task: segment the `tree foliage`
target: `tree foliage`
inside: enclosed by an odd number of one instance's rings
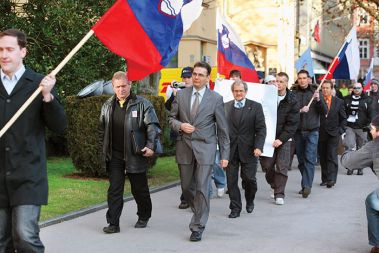
[[[47,74],[53,70],[90,30],[95,23],[114,2],[114,0],[104,0],[100,1],[96,0],[77,1],[71,0],[29,0],[23,4],[21,1],[0,0],[0,30],[16,28],[24,31],[28,36],[28,53],[24,63],[40,73]],[[112,53],[95,38],[91,38],[67,64],[59,73],[57,77],[58,82],[56,86],[61,97],[73,95],[90,83],[96,80],[102,79],[109,80],[115,71],[124,69],[125,65],[122,58]]]
[[[376,20],[379,21],[379,0],[323,0],[323,2],[327,4],[329,7],[328,9],[330,13],[335,13],[333,14],[337,16],[343,11],[347,11],[351,13],[352,13],[358,8],[362,8],[365,12]]]

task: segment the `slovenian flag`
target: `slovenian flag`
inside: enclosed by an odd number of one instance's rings
[[[163,68],[168,64],[177,51],[179,43],[184,31],[190,27],[193,21],[199,17],[202,9],[202,0],[117,0],[113,6],[108,10],[92,28],[95,34],[104,45],[115,54],[119,55],[127,60],[128,76],[129,80],[141,80],[146,76]]]
[[[357,28],[353,27],[346,38],[338,54],[335,58],[332,63],[329,67],[328,72],[326,79],[338,79],[353,80],[357,80],[358,74],[359,74],[360,64],[359,46],[356,33],[356,29]]]
[[[364,91],[366,91],[370,90],[371,80],[372,82],[373,76],[373,59],[371,59],[370,67],[369,68],[367,73],[365,77],[364,84]]]
[[[259,78],[256,71],[254,66],[249,59],[246,53],[243,45],[237,34],[233,29],[227,22],[223,16],[218,13],[217,23],[218,41],[217,64],[217,69],[219,74],[229,77],[230,70],[237,70],[241,71],[243,81],[259,83]]]

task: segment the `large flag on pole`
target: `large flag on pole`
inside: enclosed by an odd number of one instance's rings
[[[313,60],[311,56],[311,50],[309,47],[300,57],[296,62],[295,65],[295,67],[297,71],[298,72],[303,69],[308,71],[309,74],[312,78],[314,75]]]
[[[358,74],[359,74],[360,64],[359,46],[356,33],[356,29],[357,28],[353,27],[346,38],[336,57],[334,58],[332,63],[328,69],[329,73],[327,74],[326,79],[344,79],[348,80],[350,79],[357,80]]]
[[[364,91],[368,91],[370,88],[371,82],[374,77],[373,74],[373,59],[372,57],[371,62],[369,68],[365,77],[364,84]]]
[[[254,66],[248,57],[241,41],[237,34],[231,26],[226,20],[223,16],[218,13],[217,20],[218,44],[217,61],[217,65],[218,73],[228,77],[231,70],[237,70],[241,71],[243,81],[259,83],[259,78],[256,71]]]
[[[127,60],[128,72],[128,78],[131,80],[139,80],[150,74],[159,70],[168,64],[177,51],[179,42],[185,30],[189,28],[193,21],[199,17],[202,9],[202,0],[117,0],[114,5],[110,8],[92,28],[95,34],[104,45],[114,53],[123,57]]]

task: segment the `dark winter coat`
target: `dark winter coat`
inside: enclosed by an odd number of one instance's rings
[[[279,139],[283,143],[287,142],[291,137],[292,139],[296,132],[300,120],[300,116],[298,103],[293,93],[287,89],[285,98],[279,103],[277,111],[277,120],[276,135],[276,139]]]
[[[36,98],[16,121],[13,125],[0,139],[0,208],[21,205],[42,205],[47,204],[48,198],[48,187],[46,165],[45,132],[45,127],[62,134],[67,125],[66,118],[63,108],[59,102],[57,95],[53,91],[54,99],[48,103],[43,102],[41,93]],[[43,76],[27,68],[10,95],[5,90],[1,80],[0,81],[0,124],[2,128],[39,86]]]

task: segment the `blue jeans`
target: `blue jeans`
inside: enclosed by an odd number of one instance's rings
[[[41,207],[34,205],[22,205],[6,208],[0,208],[0,253],[5,253],[17,251],[17,252],[40,253],[44,253],[44,246],[41,241],[39,235],[40,230],[38,224]]]
[[[366,207],[366,211],[368,226],[368,234],[369,244],[373,246],[379,246],[379,199],[377,195],[376,191],[374,191],[368,195],[365,202]]]
[[[317,155],[317,149],[318,143],[319,133],[316,129],[316,131],[297,131],[295,135],[296,150],[296,154],[298,159],[298,167],[300,171],[302,176],[301,187],[304,188],[312,188],[313,181],[314,177],[315,166]]]
[[[220,152],[221,151],[217,150],[216,151],[215,161],[212,170],[212,178],[216,186],[216,188],[225,188],[226,186],[226,175],[224,170],[220,166]],[[212,196],[212,187],[211,183],[212,183],[210,179],[209,186],[209,190],[210,188],[209,195],[210,196]]]

